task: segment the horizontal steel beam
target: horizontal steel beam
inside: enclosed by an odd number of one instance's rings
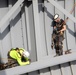
[[[0,72],[1,75],[9,75],[22,74],[34,71],[38,70],[49,67],[53,66],[64,63],[76,60],[76,53],[73,53],[69,54],[56,57],[46,56],[48,57],[46,57],[42,60],[40,60],[36,62],[31,63],[30,65],[24,66],[20,66],[8,69],[1,71]]]
[[[61,6],[55,1],[53,0],[47,0],[59,10],[72,20],[72,21],[76,23],[76,18],[75,18],[68,12]]]
[[[22,3],[24,0],[18,0],[14,5],[8,12],[1,20],[0,23],[0,29],[12,16]]]
[[[33,0],[29,0],[27,1],[31,1]]]

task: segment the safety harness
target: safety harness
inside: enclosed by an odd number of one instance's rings
[[[63,20],[62,20],[58,23],[56,23],[56,28],[57,29],[53,30],[52,37],[52,45],[51,46],[53,50],[53,45],[56,51],[57,56],[58,55],[62,55],[63,53],[63,42],[62,42],[64,39],[64,32],[60,33],[59,31],[62,29],[64,24],[65,24]]]

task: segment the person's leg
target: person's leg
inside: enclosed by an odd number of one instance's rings
[[[5,66],[6,70],[7,68],[11,68],[17,66],[18,66],[18,64],[16,60],[12,59],[8,59],[8,61],[5,65],[7,66]]]
[[[61,42],[59,42],[59,54],[62,55],[63,55],[63,43]]]
[[[59,56],[59,47],[57,43],[56,43],[55,47],[56,55]]]

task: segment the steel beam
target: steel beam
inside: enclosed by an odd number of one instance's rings
[[[76,18],[75,18],[68,12],[60,5],[55,1],[53,0],[47,0],[58,9],[68,17],[74,22],[76,23]]]
[[[18,0],[14,5],[3,18],[1,19],[0,24],[0,29],[12,16],[22,3],[23,2],[25,1],[23,0]]]
[[[61,64],[72,61],[76,60],[76,53],[73,53],[69,54],[56,57],[46,56],[48,57],[46,57],[42,60],[40,60],[36,62],[31,63],[30,65],[24,66],[20,66],[8,69],[1,71],[0,72],[1,75],[11,75],[22,74],[34,71],[38,70],[49,67],[54,66],[60,64]],[[5,73],[7,74],[4,74]]]

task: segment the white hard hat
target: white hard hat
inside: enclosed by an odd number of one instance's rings
[[[59,16],[60,15],[56,14],[54,16],[54,20],[56,20]]]
[[[24,57],[29,57],[30,55],[28,51],[24,51],[23,53]]]

